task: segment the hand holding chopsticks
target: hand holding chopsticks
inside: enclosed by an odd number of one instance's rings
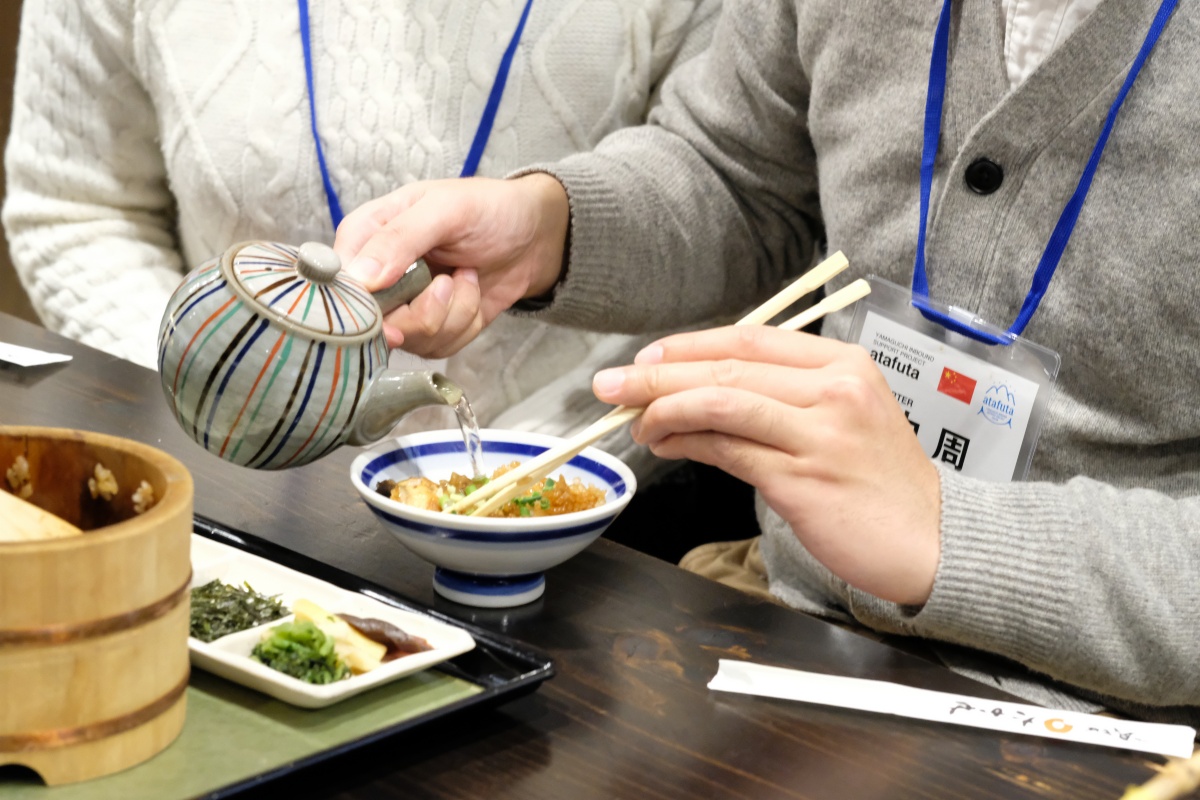
[[[636,418],[643,412],[644,408],[620,406],[558,445],[527,461],[477,490],[448,508],[453,513],[463,513],[474,507],[470,514],[477,516],[487,515],[528,490],[545,477],[577,455],[588,446]],[[735,325],[758,325],[766,323],[801,298],[819,288],[848,267],[848,260],[838,251],[741,319]],[[870,292],[869,283],[860,279],[831,294],[819,303],[778,325],[783,330],[797,330],[860,299]]]

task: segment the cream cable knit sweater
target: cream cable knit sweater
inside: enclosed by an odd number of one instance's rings
[[[6,154],[8,189],[3,217],[18,274],[47,327],[123,358],[153,366],[156,329],[168,296],[187,270],[239,240],[259,238],[295,243],[332,240],[333,232],[312,141],[296,0],[24,0],[12,130]],[[461,169],[503,52],[515,27],[525,0],[314,0],[310,3],[318,120],[332,178],[345,211],[413,180],[455,176]],[[523,164],[589,149],[610,131],[643,121],[670,69],[706,47],[720,0],[535,0],[479,174],[500,176]],[[631,339],[556,328],[526,319],[504,319],[446,368],[464,386],[485,423],[572,369],[587,375],[510,412],[508,423],[569,431],[603,413],[590,394],[590,375],[610,359],[625,360]]]

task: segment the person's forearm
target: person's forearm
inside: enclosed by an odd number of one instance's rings
[[[540,233],[536,247],[538,268],[533,276],[525,296],[530,299],[549,295],[561,280],[566,268],[567,254],[570,235],[570,211],[566,190],[557,179],[547,173],[535,172],[516,178],[536,194],[540,210]]]
[[[662,105],[652,114],[653,125],[619,131],[602,140],[595,152],[532,168],[555,175],[566,187],[571,209],[571,243],[566,276],[543,315],[549,321],[607,331],[656,330],[705,320],[741,310],[778,289],[781,280],[810,266],[820,230],[813,151],[796,126],[797,110],[807,102],[804,71],[787,39],[796,31],[781,4],[734,2],[726,7],[710,52],[679,69],[667,84]]]

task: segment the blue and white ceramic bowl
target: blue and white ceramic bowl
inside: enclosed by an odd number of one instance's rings
[[[362,452],[351,466],[351,480],[378,520],[412,552],[435,565],[434,588],[442,597],[467,605],[496,608],[526,604],[543,595],[545,583],[544,571],[571,558],[598,538],[628,504],[636,489],[636,477],[622,461],[598,449],[588,448],[554,473],[606,489],[606,503],[592,509],[555,516],[520,518],[483,518],[448,514],[407,506],[382,495],[373,488],[383,479],[398,480],[422,475],[436,481],[448,478],[453,471],[468,475],[471,470],[459,429],[413,433]],[[483,470],[490,475],[503,464],[530,459],[562,441],[554,436],[520,431],[484,429],[482,435],[484,457]]]

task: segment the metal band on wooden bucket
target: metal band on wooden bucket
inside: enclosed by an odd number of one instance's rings
[[[110,719],[72,728],[65,728],[10,735],[0,735],[0,753],[28,752],[82,744],[110,737],[137,727],[156,718],[170,708],[185,693],[190,675],[190,668],[182,681],[161,697],[133,712]]]
[[[190,571],[187,579],[178,589],[156,602],[136,610],[106,618],[77,623],[26,629],[0,630],[0,646],[36,644],[44,645],[61,644],[106,635],[147,623],[163,616],[176,606],[189,590],[192,577]]]

